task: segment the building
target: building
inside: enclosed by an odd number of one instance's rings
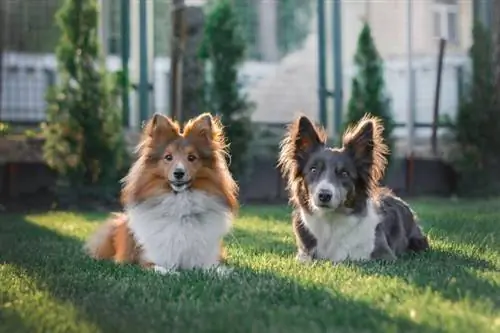
[[[430,0],[426,1],[412,1],[413,32],[412,37],[415,80],[416,80],[416,123],[429,124],[432,120],[437,65],[438,45],[440,37],[447,39],[446,57],[444,61],[441,91],[440,113],[454,116],[457,109],[463,73],[467,63],[467,51],[471,44],[473,12],[473,4],[471,0]],[[344,102],[346,107],[349,99],[351,78],[354,74],[353,59],[357,44],[357,38],[364,21],[370,24],[379,52],[385,62],[385,71],[387,88],[392,100],[392,107],[396,122],[404,125],[407,120],[408,109],[407,66],[407,1],[397,0],[358,0],[356,1],[342,1],[342,58],[344,66]],[[253,89],[251,96],[259,106],[253,118],[260,122],[287,122],[300,111],[318,120],[317,89],[317,32],[313,24],[310,37],[301,50],[287,56],[277,65],[277,69]],[[327,50],[332,51],[331,36],[332,26],[331,14],[333,1],[326,1],[327,21]],[[329,56],[328,73],[329,89],[333,88],[332,52]],[[429,138],[430,128],[418,128],[416,137]],[[404,128],[398,128],[396,135],[403,138],[406,134]],[[329,101],[328,110],[329,115],[333,115],[333,101]],[[330,128],[332,128],[333,116],[330,116]],[[476,4],[474,8],[484,8]]]

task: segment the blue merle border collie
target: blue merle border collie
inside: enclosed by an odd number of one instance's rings
[[[302,262],[310,262],[317,259],[324,259],[337,263],[347,260],[354,261],[376,259],[392,261],[407,252],[419,252],[429,249],[428,240],[420,227],[416,216],[408,204],[385,188],[379,185],[387,164],[386,154],[390,153],[382,137],[383,127],[379,119],[366,114],[357,124],[347,129],[343,136],[342,147],[327,147],[324,129],[317,127],[305,116],[300,116],[289,126],[287,134],[281,143],[281,150],[278,164],[287,183],[287,187],[294,210],[293,215],[293,225],[298,250],[297,259]]]

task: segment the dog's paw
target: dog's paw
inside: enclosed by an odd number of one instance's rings
[[[234,271],[234,269],[226,266],[220,265],[216,267],[215,266],[214,270],[217,275],[221,277],[226,277],[233,273]]]
[[[179,275],[179,272],[174,269],[166,268],[158,265],[154,265],[153,267],[153,271],[159,274],[164,275]]]
[[[300,263],[305,264],[312,264],[313,262],[314,261],[312,256],[304,252],[300,251],[301,252],[298,252],[296,256],[296,260]]]

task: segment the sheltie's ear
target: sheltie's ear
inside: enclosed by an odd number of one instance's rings
[[[155,113],[143,128],[141,141],[136,150],[140,155],[145,154],[151,155],[152,154],[156,154],[163,147],[180,136],[180,129],[177,123],[164,115],[157,113]]]
[[[166,116],[158,113],[155,113],[145,126],[143,131],[144,135],[151,137],[168,136],[177,136],[179,133],[179,127],[176,123]]]
[[[319,147],[324,146],[326,139],[326,135],[322,128],[316,127],[307,116],[302,115],[289,125],[287,132],[280,145],[280,155],[278,164],[281,168],[282,172],[288,176],[292,173],[296,174],[302,167],[309,154]]]
[[[223,126],[218,117],[214,117],[209,113],[204,113],[189,121],[184,128],[184,135],[186,138],[190,138],[202,146],[207,147],[210,151],[221,150],[225,149],[225,139],[223,131]]]
[[[382,178],[387,162],[386,156],[389,152],[388,148],[383,139],[383,132],[384,128],[379,118],[366,114],[357,124],[348,128],[343,135],[343,147],[353,158],[360,174],[364,177],[366,181],[373,182],[377,182]]]

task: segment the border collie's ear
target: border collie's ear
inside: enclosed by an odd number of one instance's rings
[[[356,124],[348,128],[343,135],[343,146],[353,157],[357,165],[367,170],[375,181],[378,181],[382,176],[387,164],[386,155],[390,152],[383,139],[383,125],[379,119],[366,113],[361,120]]]
[[[283,176],[290,179],[298,176],[305,163],[308,154],[316,148],[325,144],[326,140],[326,135],[322,129],[315,126],[307,116],[302,115],[289,125],[286,135],[280,144],[280,150],[278,162],[278,166],[282,172]]]
[[[295,122],[292,126],[290,130],[297,151],[308,151],[317,146],[325,144],[325,136],[322,130],[317,129],[310,119],[306,116],[300,116]]]

